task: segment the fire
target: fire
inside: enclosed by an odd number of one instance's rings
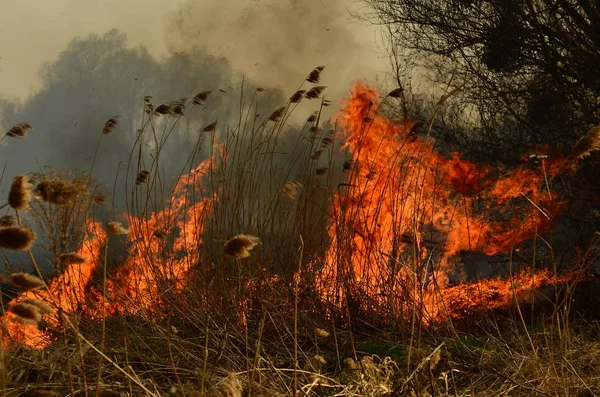
[[[202,236],[205,231],[204,221],[206,216],[210,211],[216,197],[202,197],[196,202],[190,202],[190,188],[193,192],[213,165],[214,159],[212,158],[203,162],[189,174],[180,178],[174,190],[173,196],[163,210],[152,214],[148,220],[128,214],[129,231],[127,241],[129,248],[129,255],[125,263],[118,268],[117,275],[109,280],[106,293],[111,297],[108,309],[109,314],[122,313],[139,314],[146,313],[160,303],[161,291],[177,292],[182,290],[193,266],[200,261],[199,249],[203,242]],[[169,236],[176,231],[172,247],[167,247]]]
[[[463,251],[478,251],[490,255],[507,252],[516,245],[551,229],[553,217],[563,208],[555,194],[543,189],[544,173],[555,169],[560,159],[540,167],[524,167],[508,170],[475,164],[463,159],[456,152],[445,156],[435,149],[435,140],[416,136],[411,133],[413,122],[390,120],[377,113],[379,93],[357,83],[338,118],[353,165],[343,191],[336,196],[331,211],[333,221],[330,231],[332,243],[321,269],[317,268],[320,293],[325,300],[337,307],[354,298],[364,310],[376,309],[381,306],[403,309],[415,304],[429,311],[429,318],[440,320],[445,316],[435,307],[451,298],[453,290],[447,289],[452,275],[460,272],[458,254]],[[435,289],[445,291],[440,297]],[[540,282],[525,284],[535,287]]]
[[[460,252],[477,251],[489,255],[509,252],[517,245],[549,230],[563,205],[543,183],[558,171],[561,159],[545,160],[539,165],[526,164],[514,170],[477,164],[462,159],[458,153],[444,154],[437,150],[434,140],[417,136],[412,131],[416,123],[406,120],[391,120],[378,113],[378,92],[357,83],[336,120],[342,128],[345,145],[352,157],[345,183],[340,184],[331,208],[330,244],[321,263],[312,263],[317,289],[323,301],[339,309],[351,304],[363,310],[402,319],[417,310],[427,324],[465,315],[470,307],[499,307],[508,304],[520,292],[563,280],[546,272],[520,272],[510,280],[496,279],[450,286],[461,278]],[[208,217],[219,197],[201,190],[201,182],[212,170],[216,158],[209,158],[189,174],[179,179],[172,196],[161,210],[148,214],[142,203],[140,214],[126,215],[129,230],[124,242],[128,250],[128,258],[113,271],[104,268],[110,241],[100,223],[88,221],[88,235],[78,252],[87,260],[82,264],[70,264],[61,275],[51,281],[47,291],[23,293],[12,302],[35,296],[52,304],[58,313],[46,320],[53,326],[60,326],[59,312],[80,314],[96,319],[123,313],[152,319],[158,316],[168,296],[181,292],[194,269],[201,261],[200,251]],[[18,341],[42,348],[52,341],[35,326],[26,326],[11,322],[8,314],[4,317],[3,342]],[[93,282],[100,270],[110,273],[104,283]],[[240,311],[243,318],[248,301],[242,301]],[[221,149],[221,163],[226,161],[227,153]]]
[[[66,313],[74,313],[79,312],[89,304],[89,296],[86,287],[91,280],[94,272],[100,265],[101,251],[106,239],[106,233],[99,222],[87,220],[87,236],[78,253],[85,258],[85,262],[81,264],[74,264],[68,265],[63,273],[51,281],[48,285],[48,290],[24,292],[10,302],[9,305],[28,298],[36,298],[47,302],[55,308],[59,308]],[[45,348],[50,342],[47,336],[35,326],[29,325],[23,325],[12,321],[13,314],[8,313],[2,321],[6,324],[3,334],[3,343],[6,347],[12,340],[19,341],[38,348]],[[47,316],[47,322],[56,327],[59,323],[58,314]]]
[[[206,196],[192,203],[190,191],[200,194],[197,189],[204,176],[208,173],[215,159],[211,158],[202,163],[188,175],[182,176],[177,183],[172,197],[163,210],[151,214],[149,219],[128,214],[129,230],[126,238],[129,254],[124,264],[117,267],[117,272],[106,280],[105,288],[91,282],[95,272],[103,268],[107,246],[107,234],[99,222],[89,221],[87,235],[78,253],[86,259],[84,264],[68,264],[64,272],[49,283],[47,290],[23,293],[9,303],[13,304],[28,298],[37,298],[52,304],[56,314],[45,318],[51,326],[57,327],[60,323],[58,311],[69,314],[81,314],[91,318],[101,318],[119,313],[125,313],[147,316],[153,313],[152,309],[159,306],[165,290],[175,293],[182,290],[193,267],[200,260],[199,249],[204,231],[204,219],[211,210],[215,197]],[[12,314],[8,313],[3,320],[3,345],[7,346],[13,341],[23,342],[37,348],[44,348],[51,342],[49,336],[33,325],[25,325],[11,321]],[[174,234],[172,248],[165,248],[170,234]]]

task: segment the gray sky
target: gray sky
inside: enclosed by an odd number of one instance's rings
[[[235,70],[240,71],[261,84],[280,87],[287,93],[293,92],[313,66],[326,65],[323,84],[328,85],[328,98],[335,100],[342,99],[354,79],[362,79],[372,82],[386,71],[387,61],[378,45],[381,41],[377,29],[354,21],[347,10],[359,11],[362,5],[355,0],[78,0],[0,0],[0,35],[3,39],[0,45],[0,95],[23,99],[35,93],[40,83],[38,72],[43,63],[55,60],[73,38],[91,33],[103,34],[114,27],[126,33],[130,46],[144,45],[154,57],[163,57],[174,51],[183,51],[192,46],[206,47],[214,55],[227,57]]]

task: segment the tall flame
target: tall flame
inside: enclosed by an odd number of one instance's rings
[[[392,307],[434,301],[433,288],[446,288],[452,274],[458,272],[456,257],[462,251],[479,251],[489,255],[507,252],[517,244],[549,230],[554,216],[561,208],[555,194],[542,189],[544,173],[557,169],[554,162],[547,164],[544,169],[527,167],[508,170],[475,164],[463,159],[456,152],[445,156],[436,150],[434,140],[417,136],[411,131],[415,123],[404,120],[390,120],[377,112],[379,94],[374,90],[357,83],[338,118],[353,164],[346,183],[342,184],[331,211],[333,222],[330,232],[332,243],[321,269],[317,269],[321,295],[337,308],[348,299],[358,298],[363,309],[392,301]],[[430,289],[429,296],[416,297],[417,290]]]
[[[414,121],[388,119],[377,112],[379,96],[375,90],[356,83],[337,120],[343,131],[345,145],[352,157],[346,182],[341,184],[331,207],[330,243],[323,261],[312,265],[321,299],[339,309],[351,304],[376,313],[405,319],[410,311],[419,310],[420,318],[430,323],[461,315],[461,309],[481,305],[498,308],[523,291],[563,280],[547,272],[520,272],[511,280],[490,280],[451,287],[451,280],[461,277],[460,256],[461,251],[477,251],[490,255],[508,252],[518,244],[549,230],[563,206],[544,183],[557,172],[562,159],[508,169],[481,165],[462,159],[458,153],[440,153],[433,140],[413,134]],[[136,315],[151,319],[157,315],[168,297],[181,291],[195,266],[201,262],[200,251],[207,218],[219,197],[199,189],[203,176],[210,173],[215,159],[211,157],[189,174],[180,178],[170,199],[162,210],[146,215],[127,214],[129,231],[125,241],[129,256],[113,271],[104,268],[108,243],[106,233],[98,222],[88,221],[88,235],[79,251],[86,263],[68,265],[63,273],[49,283],[48,290],[21,294],[10,303],[34,297],[53,303],[60,312],[84,314],[91,318],[100,318],[121,313]],[[37,328],[12,322],[10,312],[3,317],[2,340],[5,346],[13,340],[41,348],[50,343],[49,337]],[[91,283],[99,269],[111,274],[102,283]],[[59,326],[59,314],[47,319],[51,325]],[[226,162],[227,152],[221,151],[221,161]]]
[[[87,220],[87,236],[78,252],[86,261],[81,264],[69,264],[63,273],[48,283],[48,289],[39,291],[28,291],[21,294],[8,304],[12,305],[28,298],[36,298],[45,301],[64,312],[69,313],[79,312],[89,304],[89,297],[87,287],[95,271],[100,265],[101,251],[106,239],[106,233],[99,222]],[[42,348],[46,347],[50,342],[49,338],[35,326],[22,324],[14,322],[14,315],[8,312],[2,320],[6,326],[3,330],[3,346],[8,346],[12,340],[26,343],[31,346]],[[58,313],[47,318],[48,322],[55,327],[59,324]]]
[[[59,326],[59,311],[68,314],[79,313],[91,318],[100,318],[118,313],[126,313],[146,316],[153,314],[153,308],[158,307],[165,292],[176,293],[182,290],[192,268],[200,259],[199,248],[202,243],[205,216],[211,211],[215,197],[202,197],[198,200],[191,200],[190,190],[195,193],[203,178],[213,164],[214,157],[203,162],[193,171],[179,179],[172,197],[163,210],[151,214],[149,219],[128,214],[129,230],[126,239],[129,254],[125,262],[117,268],[116,274],[106,280],[105,288],[91,283],[93,276],[106,260],[107,234],[99,222],[89,221],[87,236],[78,253],[86,259],[84,264],[68,264],[64,272],[50,282],[47,290],[26,292],[13,299],[10,304],[29,298],[37,298],[52,304],[57,313],[45,319],[53,326]],[[2,338],[3,346],[7,346],[13,341],[22,342],[38,348],[45,348],[51,341],[48,336],[34,325],[26,325],[12,321],[14,316],[8,312],[3,319]],[[172,247],[167,247],[167,241],[170,235],[174,235]]]

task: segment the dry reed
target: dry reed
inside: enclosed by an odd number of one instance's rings
[[[27,137],[27,132],[34,127],[27,123],[19,123],[11,128],[6,134],[8,136],[13,138],[18,137]]]
[[[574,162],[576,162],[590,155],[591,152],[600,149],[600,125],[599,125],[589,130],[582,138],[580,138],[573,148],[571,152],[570,157]]]
[[[17,174],[13,179],[10,189],[8,198],[8,202],[11,207],[16,210],[24,211],[29,208],[29,204],[31,197],[31,184],[28,178],[21,174]]]
[[[23,226],[8,226],[10,227],[0,228],[0,248],[4,248],[19,251],[24,251],[30,249],[34,242],[35,242],[36,236],[35,232],[30,228]]]
[[[18,288],[35,291],[45,287],[45,283],[39,278],[35,276],[28,273],[11,273],[7,279],[8,283]]]
[[[306,93],[306,90],[299,90],[291,96],[289,100],[291,104],[292,103],[299,103],[302,99]]]
[[[218,123],[216,121],[212,123],[203,128],[203,132],[211,132],[215,130]]]
[[[86,259],[81,255],[77,253],[73,252],[69,253],[67,253],[59,255],[58,258],[62,263],[66,265],[75,264],[82,264],[86,262]]]
[[[107,225],[109,232],[115,235],[124,235],[129,233],[128,229],[124,228],[122,224],[119,222],[108,222]]]
[[[306,81],[310,82],[311,83],[318,84],[320,80],[320,75],[323,70],[326,66],[318,66],[310,72],[310,73],[306,79]]]
[[[280,108],[279,108],[272,112],[268,119],[271,121],[278,122],[281,118],[283,115],[285,110],[285,106]]]
[[[47,179],[38,183],[34,191],[36,195],[41,199],[52,204],[59,205],[69,205],[74,203],[78,196],[86,191],[87,187],[84,183],[80,182],[71,183],[58,179]]]
[[[248,235],[239,234],[227,241],[225,245],[223,250],[226,255],[232,258],[240,259],[245,258],[250,256],[250,252],[254,247],[260,243],[260,239],[256,237]]]
[[[36,323],[40,321],[42,317],[41,313],[37,306],[26,303],[21,302],[10,305],[9,311],[18,317],[36,322]]]
[[[197,106],[203,104],[208,98],[208,97],[211,93],[211,91],[204,91],[199,93],[195,96],[194,97],[191,102],[192,104]]]
[[[5,215],[1,217],[0,218],[0,227],[6,227],[13,226],[17,224],[16,219],[16,217],[12,215]]]
[[[308,99],[315,99],[319,98],[322,93],[326,88],[326,86],[315,86],[306,92],[305,97]]]
[[[105,123],[105,125],[103,129],[103,134],[109,134],[113,132],[116,128],[118,124],[119,118],[122,116],[117,115],[112,117]]]
[[[54,311],[47,303],[40,299],[34,298],[27,298],[17,302],[20,303],[35,306],[38,310],[41,315],[44,316],[50,314],[52,314]]]

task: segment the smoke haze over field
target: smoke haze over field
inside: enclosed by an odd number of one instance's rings
[[[155,106],[206,90],[214,91],[205,108],[191,108],[174,129],[161,161],[164,172],[173,178],[181,172],[191,144],[196,142],[200,129],[218,119],[221,132],[239,113],[240,88],[243,80],[245,94],[261,86],[259,113],[264,116],[284,104],[315,66],[326,65],[321,82],[328,87],[324,95],[336,104],[349,92],[352,82],[357,79],[374,80],[378,72],[385,70],[387,60],[377,52],[376,30],[354,20],[348,10],[359,12],[356,0],[186,0],[167,2],[155,0],[100,0],[93,2],[62,0],[47,2],[28,0],[14,1],[0,0],[0,35],[5,38],[0,48],[0,135],[17,123],[28,122],[34,127],[26,140],[7,138],[0,145],[0,170],[6,166],[0,186],[0,194],[3,198],[14,174],[45,171],[48,166],[58,170],[88,171],[105,122],[112,116],[122,115],[116,131],[102,139],[93,174],[102,183],[104,192],[111,193],[115,175],[124,176],[120,165],[127,161],[141,125],[144,95],[152,95]],[[306,119],[318,103],[297,110],[298,120]],[[290,146],[295,134],[291,132],[280,144]],[[146,146],[151,146],[151,137],[146,135]],[[332,116],[336,105],[327,109]]]
[[[102,35],[113,28],[127,34],[129,47],[143,45],[151,56],[166,57],[172,51],[187,50],[194,46],[205,48],[211,55],[227,57],[234,70],[242,72],[259,83],[279,86],[287,92],[296,88],[303,77],[313,67],[324,63],[328,68],[327,81],[330,99],[338,100],[348,92],[350,83],[357,78],[371,79],[386,69],[387,62],[376,49],[377,29],[358,22],[350,16],[349,10],[360,14],[362,4],[356,0],[177,0],[167,2],[156,0],[101,0],[90,2],[63,0],[48,2],[36,0],[0,0],[0,34],[4,39],[0,49],[0,95],[23,100],[41,87],[38,71],[42,63],[55,60],[73,38],[94,33]]]

